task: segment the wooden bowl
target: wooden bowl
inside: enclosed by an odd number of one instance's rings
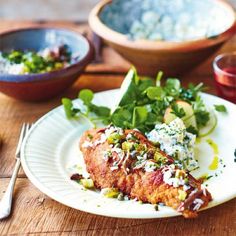
[[[219,5],[228,11],[228,15],[232,20],[230,27],[216,37],[209,38],[205,38],[197,40],[180,42],[157,41],[143,40],[129,40],[127,36],[123,34],[113,30],[107,26],[100,20],[99,15],[101,11],[107,4],[111,4],[111,0],[103,0],[94,7],[89,16],[89,24],[93,31],[105,41],[109,45],[117,51],[122,56],[133,64],[141,74],[154,76],[161,69],[167,76],[175,76],[188,71],[205,60],[210,56],[218,49],[222,46],[222,44],[232,37],[236,31],[235,13],[232,7],[227,3],[221,0],[216,0]]]

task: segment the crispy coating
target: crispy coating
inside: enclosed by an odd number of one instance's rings
[[[111,170],[114,161],[117,161],[117,155],[114,151],[112,154],[112,158],[107,161],[104,157],[104,151],[111,150],[111,147],[107,141],[94,146],[85,147],[84,143],[88,142],[92,143],[100,139],[103,129],[92,129],[84,133],[80,140],[80,150],[82,151],[87,170],[96,187],[100,189],[113,187],[117,188],[132,199],[136,199],[146,203],[156,204],[160,202],[182,213],[184,217],[189,218],[196,217],[198,212],[190,208],[195,197],[199,198],[204,202],[201,207],[205,207],[211,199],[210,193],[206,190],[201,190],[201,183],[194,178],[189,173],[188,175],[189,181],[192,188],[188,190],[188,197],[184,202],[179,199],[179,194],[178,190],[183,190],[182,186],[178,187],[174,187],[165,183],[163,180],[163,174],[160,168],[151,172],[147,172],[142,169],[132,169],[133,159],[129,156],[123,160],[118,169]],[[140,143],[145,144],[150,149],[154,147],[152,143],[148,141],[146,137],[137,131],[131,130],[125,130],[125,136],[132,132],[137,137]],[[174,161],[164,153],[160,151],[160,153],[168,159],[168,164]],[[190,193],[195,189],[195,195]]]

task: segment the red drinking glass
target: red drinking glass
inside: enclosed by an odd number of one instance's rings
[[[227,53],[219,55],[214,59],[213,66],[214,70],[216,87],[218,95],[223,98],[228,100],[234,103],[236,103],[236,52],[234,53]]]

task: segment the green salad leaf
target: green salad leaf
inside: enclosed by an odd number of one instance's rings
[[[80,111],[80,109],[78,108],[74,108],[73,104],[71,100],[67,98],[62,98],[62,103],[64,107],[65,113],[67,118],[70,119],[75,118]]]
[[[178,79],[174,79],[170,78],[171,79],[167,79],[166,83],[165,88],[166,93],[170,96],[177,97],[179,97],[181,90],[180,92],[181,85],[179,80]]]
[[[137,127],[141,125],[147,120],[148,115],[148,111],[146,107],[144,106],[136,106],[133,111],[132,124],[133,127]]]
[[[84,89],[82,90],[81,90],[79,94],[79,98],[83,101],[85,105],[87,105],[91,104],[92,101],[94,97],[94,95],[92,91],[88,89]]]
[[[223,105],[214,105],[216,111],[221,112],[222,112],[226,113],[227,111],[226,107]]]
[[[83,109],[75,108],[72,101],[68,98],[62,98],[62,102],[67,119],[71,119],[78,118],[80,114],[81,115],[88,118],[93,124],[95,120],[96,121],[101,121],[105,124],[109,124],[110,122],[110,117],[111,111],[108,107],[102,106],[98,106],[93,103],[92,104],[93,97],[94,99],[94,94],[91,90],[87,89],[82,89],[78,95],[78,99],[79,97],[83,103],[84,107],[86,108],[84,112]],[[91,115],[92,113],[96,115],[96,117],[92,117]]]
[[[168,108],[172,110],[170,113],[180,118],[186,118],[186,114],[184,109],[178,105],[177,101],[184,101],[192,106],[195,123],[191,125],[191,122],[186,129],[193,134],[198,134],[200,129],[208,124],[210,118],[210,114],[199,93],[204,89],[203,84],[201,83],[197,85],[190,84],[187,88],[182,87],[180,81],[176,78],[167,78],[164,82],[160,83],[164,72],[159,72],[155,80],[148,77],[139,77],[134,67],[132,67],[127,74],[121,87],[121,95],[116,106],[111,109],[104,106],[98,106],[93,103],[94,94],[91,90],[87,89],[80,90],[79,97],[83,103],[84,109],[80,108],[74,107],[73,102],[67,98],[62,99],[62,100],[67,118],[77,118],[80,114],[85,116],[93,122],[100,121],[106,124],[110,123],[118,127],[126,129],[132,129],[136,128],[145,133],[148,132],[154,128],[156,124],[164,122],[164,116]],[[224,111],[223,105],[216,105],[215,109],[222,112]]]

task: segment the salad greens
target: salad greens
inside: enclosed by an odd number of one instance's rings
[[[62,100],[62,104],[63,104],[66,116],[69,119],[77,118],[81,115],[87,117],[93,123],[100,120],[101,121],[105,124],[111,123],[110,122],[110,115],[111,111],[109,108],[102,106],[98,106],[92,103],[92,101],[94,97],[94,95],[92,91],[88,89],[84,89],[80,91],[78,98],[80,98],[85,106],[85,109],[81,109],[74,106],[71,100],[67,98],[63,98]],[[97,116],[93,117],[91,116],[91,113],[93,113]]]
[[[193,112],[187,119],[192,118],[194,115],[196,121],[194,125],[190,124],[187,128],[189,132],[196,134],[202,127],[206,126],[210,119],[210,114],[202,99],[198,93],[203,90],[203,84],[201,83],[195,86],[191,84],[186,88],[182,88],[180,80],[173,78],[167,78],[165,82],[162,83],[161,79],[163,75],[162,71],[158,73],[156,80],[146,77],[140,78],[137,74],[135,68],[131,68],[126,77],[121,87],[121,97],[116,107],[112,110],[103,106],[98,106],[93,103],[93,92],[88,89],[81,90],[78,97],[82,100],[85,107],[85,110],[78,108],[73,105],[72,101],[67,98],[62,99],[66,115],[68,119],[75,118],[82,114],[87,117],[92,121],[100,120],[105,124],[111,123],[114,125],[126,129],[132,129],[136,128],[145,133],[150,131],[159,123],[163,123],[167,109],[171,109],[171,114],[173,114],[177,117],[186,119],[187,114],[183,107],[178,106],[180,100],[191,105]],[[222,110],[222,107],[216,108]]]

